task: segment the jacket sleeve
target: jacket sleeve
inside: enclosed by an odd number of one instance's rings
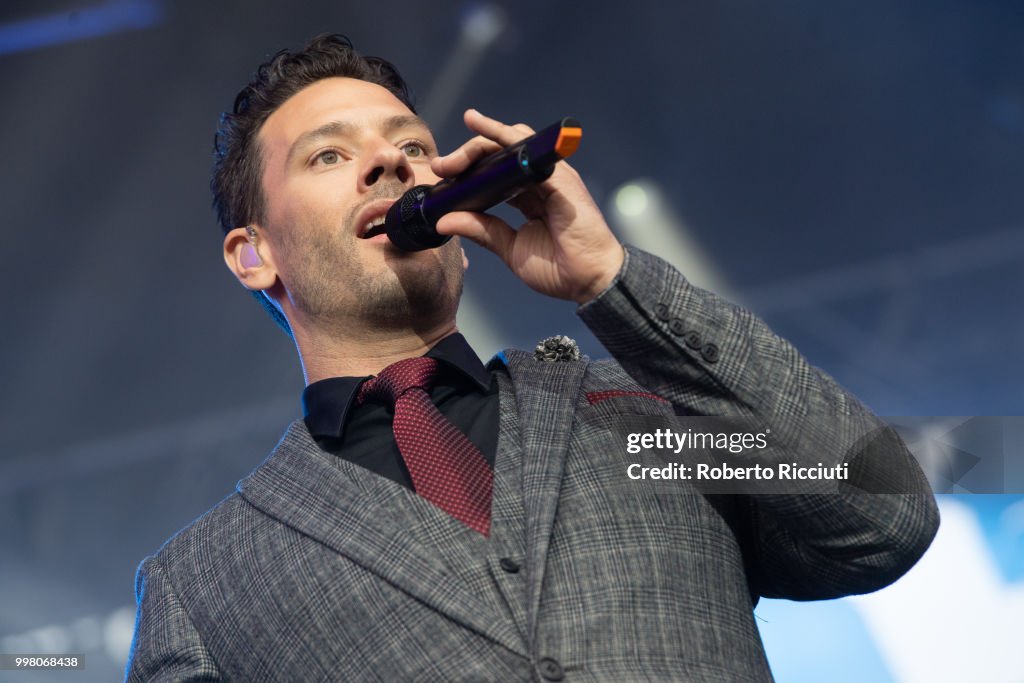
[[[760,595],[793,599],[818,599],[874,591],[896,580],[922,556],[938,529],[938,512],[929,485],[900,438],[827,374],[809,364],[793,346],[775,334],[753,314],[689,283],[673,266],[650,254],[627,246],[625,262],[616,279],[601,295],[580,307],[578,314],[622,367],[638,383],[674,404],[679,414],[763,417],[797,434],[809,416],[830,416],[816,423],[834,425],[843,420],[873,425],[878,435],[865,450],[866,462],[880,462],[891,471],[901,471],[900,493],[870,494],[843,489],[838,492],[793,495],[759,494],[738,497],[734,504],[746,538],[742,538],[751,585]],[[818,445],[830,443],[827,433],[813,440]]]
[[[154,556],[142,561],[136,576],[137,617],[125,678],[126,682],[183,681],[220,681],[221,677],[214,661],[202,642],[200,635],[190,619],[162,568],[158,557]]]

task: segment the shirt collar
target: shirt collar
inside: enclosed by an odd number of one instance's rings
[[[337,377],[324,379],[308,385],[302,393],[302,402],[305,421],[313,436],[340,437],[350,408],[360,386],[369,376],[357,377]],[[490,374],[463,336],[458,332],[442,339],[424,355],[438,360],[472,380],[483,391],[488,391],[490,384]]]

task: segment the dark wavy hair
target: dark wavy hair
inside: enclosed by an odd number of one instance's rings
[[[266,119],[294,94],[317,81],[333,77],[347,77],[366,81],[386,88],[415,113],[408,87],[395,67],[384,59],[359,54],[345,35],[323,34],[315,38],[299,51],[281,50],[268,61],[260,65],[251,80],[236,96],[232,110],[222,114],[214,137],[214,158],[211,182],[214,209],[223,232],[265,220],[266,201],[262,189],[261,179],[263,170],[262,155],[257,135]],[[291,329],[280,312],[263,293],[253,292],[278,324],[291,336]]]

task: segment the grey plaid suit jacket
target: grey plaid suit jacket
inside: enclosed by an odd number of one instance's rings
[[[502,430],[496,467],[494,527],[491,540],[475,534],[402,487],[318,449],[301,420],[292,425],[269,458],[226,499],[143,561],[137,576],[138,619],[126,679],[130,681],[545,681],[767,681],[772,679],[751,611],[758,595],[815,600],[875,590],[898,578],[924,553],[939,523],[932,495],[663,495],[644,487],[622,487],[622,437],[607,427],[611,416],[623,414],[759,414],[785,417],[819,413],[867,414],[861,405],[750,314],[692,286],[666,262],[630,247],[624,267],[610,289],[578,312],[618,362],[540,362],[524,352],[505,351],[500,398]],[[588,393],[621,392],[592,405]],[[886,457],[910,460],[898,442]],[[644,397],[650,391],[669,401]]]

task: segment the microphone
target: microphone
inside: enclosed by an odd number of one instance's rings
[[[441,235],[436,232],[436,223],[445,214],[456,211],[483,211],[514,197],[529,185],[541,182],[552,174],[556,163],[574,153],[578,148],[582,134],[580,123],[575,118],[565,117],[560,121],[515,144],[477,161],[459,175],[443,180],[435,185],[419,185],[407,191],[388,211],[385,218],[384,229],[393,245],[408,252],[440,247],[450,239],[451,235]]]

